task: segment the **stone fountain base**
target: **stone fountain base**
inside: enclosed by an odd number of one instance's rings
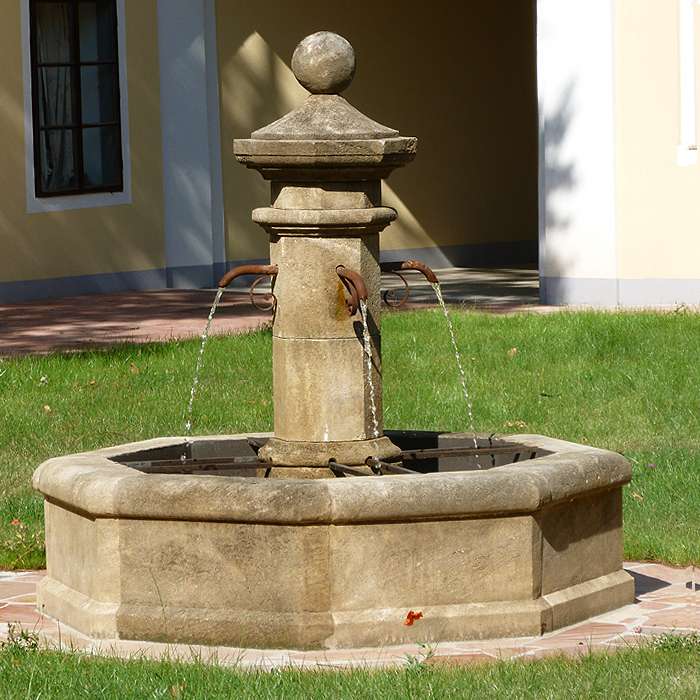
[[[633,580],[622,568],[622,486],[630,480],[630,465],[618,454],[543,437],[518,435],[502,439],[514,448],[511,455],[501,452],[478,470],[473,459],[435,458],[428,474],[317,479],[261,479],[264,469],[226,471],[192,474],[146,473],[153,461],[174,458],[183,452],[183,438],[158,439],[49,460],[35,471],[34,486],[45,496],[48,575],[39,586],[39,603],[45,613],[92,637],[270,648],[332,648],[541,634],[634,601]],[[245,436],[194,438],[187,455],[195,459],[253,455]],[[463,434],[387,433],[399,447],[468,445],[472,438]],[[423,615],[411,626],[405,624],[409,610]]]

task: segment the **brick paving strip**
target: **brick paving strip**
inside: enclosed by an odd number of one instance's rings
[[[160,342],[194,337],[201,334],[215,294],[215,290],[163,290],[108,294],[87,295],[59,299],[0,305],[0,357],[109,347],[119,343]],[[537,274],[536,270],[483,270],[451,268],[438,271],[447,302],[496,311],[509,311],[537,308]],[[251,305],[247,291],[237,288],[226,291],[211,330],[214,335],[249,331],[269,323],[272,317],[270,313],[260,311]],[[404,308],[432,307],[436,304],[433,290],[421,277],[408,275],[413,294]],[[401,289],[402,284],[398,278],[390,274],[383,277],[383,288]],[[265,292],[270,286],[260,285],[259,292]]]
[[[160,342],[195,337],[202,333],[215,293],[211,290],[167,290],[161,291],[85,296],[37,302],[0,305],[0,356],[12,356],[110,347],[120,343]],[[270,322],[271,314],[258,311],[251,304],[247,293],[232,291],[226,293],[219,307],[212,332],[216,334],[243,332],[252,330]]]
[[[681,635],[700,632],[700,582],[693,567],[678,569],[658,564],[630,562],[624,567],[635,578],[637,599],[635,603],[575,625],[538,637],[441,643],[429,647],[433,653],[427,662],[438,665],[464,665],[501,659],[535,659],[558,654],[573,656],[633,646],[664,633]],[[227,647],[212,647],[117,640],[93,640],[39,613],[35,607],[35,588],[45,573],[40,571],[0,572],[0,640],[7,638],[9,623],[19,623],[24,630],[36,632],[43,644],[50,648],[126,658],[136,657],[212,661],[244,668],[272,669],[285,667],[308,668],[379,668],[405,665],[409,656],[425,659],[426,649],[417,645],[388,646],[381,649],[352,649],[309,651],[247,649]]]
[[[88,295],[58,299],[0,305],[0,358],[110,347],[120,343],[163,342],[194,337],[201,334],[215,294],[215,290],[160,290]],[[554,307],[539,304],[538,270],[522,268],[453,268],[436,269],[446,303],[464,308],[503,314],[527,312],[547,313],[584,309],[579,306]],[[270,323],[272,316],[253,307],[246,289],[237,288],[226,291],[212,328],[212,335],[246,332]],[[405,276],[412,292],[402,310],[437,307],[434,292],[420,275],[410,273]],[[382,290],[392,290],[400,299],[403,283],[393,274],[383,274]],[[676,305],[649,307],[666,312],[676,310]],[[683,306],[684,310],[700,314],[700,307]],[[262,283],[257,291],[264,292],[270,288]],[[614,306],[607,311],[618,311]]]

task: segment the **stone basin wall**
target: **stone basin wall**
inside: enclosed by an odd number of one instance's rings
[[[622,521],[621,488],[631,477],[629,462],[614,453],[538,436],[510,436],[506,439],[551,453],[535,459],[485,470],[438,472],[432,474],[311,480],[199,475],[144,474],[113,460],[182,443],[182,438],[168,438],[49,460],[36,470],[34,485],[46,498],[48,575],[40,587],[39,598],[46,613],[90,636],[274,648],[357,647],[400,643],[540,634],[633,601],[633,580],[622,569]],[[413,627],[403,624],[409,609],[424,613]],[[196,454],[199,445],[216,443],[217,438],[195,438],[192,448]],[[218,438],[223,443],[244,436]]]

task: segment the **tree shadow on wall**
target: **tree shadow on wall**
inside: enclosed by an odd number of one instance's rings
[[[571,224],[571,217],[567,208],[566,195],[575,190],[578,182],[575,164],[566,154],[567,137],[574,117],[575,86],[572,80],[567,84],[554,108],[550,112],[540,103],[540,112],[543,116],[540,120],[540,225],[545,231],[544,241],[540,239],[540,276],[548,278],[541,290],[541,301],[546,303],[554,291],[549,286],[557,283],[553,281],[565,276],[572,266],[573,258],[564,256],[552,246],[552,238],[566,235]],[[546,270],[542,264],[546,259]]]

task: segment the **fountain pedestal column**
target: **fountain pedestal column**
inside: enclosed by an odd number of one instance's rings
[[[416,139],[407,137],[366,117],[337,94],[349,84],[354,72],[354,51],[345,39],[329,32],[320,32],[305,39],[296,49],[291,63],[298,81],[312,93],[299,108],[233,145],[236,158],[271,181],[272,206],[254,210],[252,218],[270,234],[270,258],[279,270],[273,289],[278,302],[273,327],[274,437],[260,450],[260,458],[276,465],[327,466],[330,459],[350,465],[363,465],[368,457],[395,458],[401,452],[383,433],[381,391],[379,233],[396,218],[395,210],[381,206],[381,179],[415,157]],[[372,353],[372,372],[368,372],[360,313],[349,315],[345,300],[346,291],[335,269],[341,265],[361,275],[368,289],[367,311]]]

